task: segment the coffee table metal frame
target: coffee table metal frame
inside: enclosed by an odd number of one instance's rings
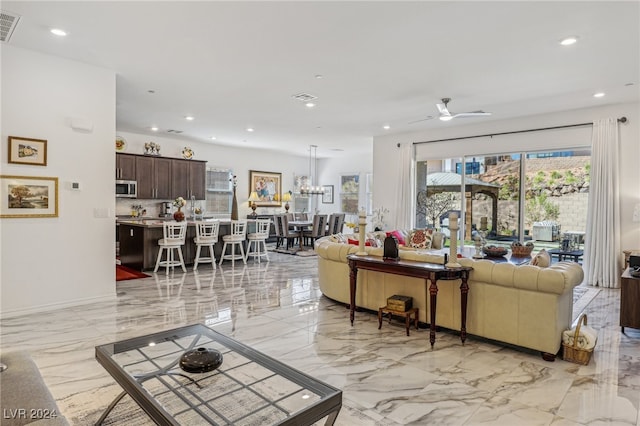
[[[127,394],[159,425],[177,425],[181,424],[154,396],[144,385],[147,380],[155,379],[166,387],[163,393],[166,404],[167,396],[188,408],[177,414],[192,415],[198,418],[200,425],[204,421],[214,424],[248,423],[250,417],[267,408],[284,418],[277,420],[276,425],[310,425],[326,417],[325,425],[333,425],[342,405],[342,391],[315,379],[252,348],[200,324],[196,324],[95,347],[95,358],[111,375],[124,390],[108,407],[97,424],[101,424],[118,402]],[[248,360],[245,364],[229,364],[225,369],[225,363],[217,370],[200,374],[184,373],[178,365],[183,352],[204,344],[214,346],[225,354]],[[262,405],[241,414],[234,413],[239,418],[227,419],[220,407],[216,407],[216,399],[234,394],[240,390],[246,391]],[[272,399],[258,388],[271,379],[278,383],[286,383],[292,387],[291,393]],[[254,363],[265,375],[251,383],[234,376],[234,370]],[[226,394],[207,394],[203,389],[214,386],[216,379],[223,379],[233,385]],[[161,352],[152,357],[144,351],[150,347],[171,342],[176,349],[165,353]],[[149,370],[135,375],[127,371],[143,365],[154,366]],[[121,356],[126,360],[132,360],[130,364],[119,363],[115,356]],[[308,404],[301,407],[299,397],[305,399],[309,393]],[[290,413],[286,406],[296,405]],[[243,401],[237,401],[238,408],[243,406]],[[188,345],[182,344],[192,338]],[[203,387],[200,382],[209,383]],[[214,417],[206,413],[215,413]]]

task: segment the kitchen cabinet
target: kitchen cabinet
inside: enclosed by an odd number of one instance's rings
[[[172,162],[172,193],[174,197],[181,196],[188,200],[193,195],[197,200],[205,199],[206,162],[201,161],[173,159]]]
[[[173,198],[171,193],[172,171],[172,159],[160,157],[142,156],[136,156],[136,178],[138,185],[138,190],[137,199],[169,199]]]
[[[136,180],[136,155],[126,154],[122,154],[116,153],[116,180]]]

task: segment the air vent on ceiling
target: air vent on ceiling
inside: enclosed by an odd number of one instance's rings
[[[166,133],[172,133],[179,134],[184,132],[180,130],[179,130],[170,129],[166,131],[168,132]]]
[[[308,102],[312,100],[317,99],[317,96],[306,93],[298,93],[300,94],[292,95],[292,97],[302,102]]]
[[[0,41],[5,42],[9,42],[10,39],[20,19],[19,15],[10,12],[4,11],[0,11]]]

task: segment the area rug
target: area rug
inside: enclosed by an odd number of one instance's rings
[[[297,248],[289,249],[279,248],[275,249],[275,247],[272,251],[279,253],[299,256],[304,257],[310,257],[317,256],[317,254],[314,250],[310,249],[305,249],[301,250]]]
[[[574,287],[573,296],[573,303],[572,322],[574,322],[578,319],[581,314],[585,312],[587,307],[595,298],[599,293],[602,289],[582,285],[580,286]]]
[[[122,265],[116,265],[116,281],[130,280],[133,279],[146,278],[151,276],[149,275],[135,270]]]

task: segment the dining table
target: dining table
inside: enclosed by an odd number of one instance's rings
[[[304,230],[306,230],[313,225],[313,222],[309,220],[295,220],[288,222],[289,227],[299,232],[299,250],[303,250],[303,236]]]

